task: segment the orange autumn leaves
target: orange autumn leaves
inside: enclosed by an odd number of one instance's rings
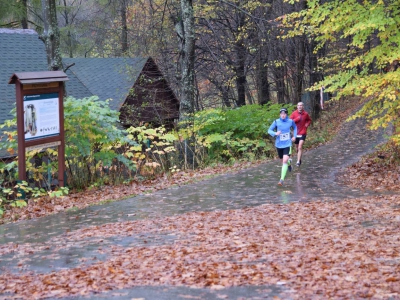
[[[1,292],[13,292],[24,298],[76,295],[145,285],[158,286],[163,285],[220,288],[243,285],[279,285],[284,287],[282,298],[302,299],[315,297],[330,298],[395,298],[400,297],[400,269],[398,263],[400,255],[400,196],[384,197],[380,196],[361,200],[354,199],[335,202],[295,203],[287,205],[263,205],[259,207],[225,211],[191,213],[154,220],[145,220],[114,223],[72,231],[50,240],[41,246],[62,244],[63,249],[95,239],[99,242],[99,253],[106,254],[105,261],[83,261],[81,266],[48,274],[35,275],[28,272],[19,274],[1,273],[0,280]],[[105,243],[106,238],[141,236],[142,240],[127,246],[110,246]],[[13,251],[25,251],[33,245],[20,243]],[[0,253],[6,248],[0,248]]]

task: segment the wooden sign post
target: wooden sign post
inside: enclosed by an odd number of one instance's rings
[[[44,71],[40,72],[30,72],[16,73],[10,77],[9,84],[16,84],[17,123],[18,143],[18,166],[19,180],[26,180],[26,151],[38,148],[58,147],[58,181],[60,187],[64,187],[65,155],[64,128],[64,114],[63,101],[64,91],[63,82],[68,80],[67,75],[61,71]]]

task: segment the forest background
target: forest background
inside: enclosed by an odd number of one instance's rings
[[[61,0],[30,0],[12,1],[0,0],[0,26],[10,28],[33,28],[39,33],[47,48],[49,70],[63,69],[60,57],[125,57],[150,56],[154,58],[180,100],[180,124],[172,134],[161,129],[140,126],[122,130],[113,125],[119,120],[117,113],[109,110],[107,103],[93,99],[66,99],[65,110],[69,121],[66,125],[69,186],[75,190],[111,184],[129,183],[133,180],[150,178],[160,174],[172,174],[182,169],[200,168],[209,165],[270,157],[275,155],[272,140],[266,136],[266,129],[276,116],[277,108],[284,105],[292,110],[294,104],[304,99],[309,99],[311,115],[316,122],[320,118],[319,91],[323,85],[334,101],[347,101],[355,95],[367,104],[353,117],[364,116],[369,120],[371,129],[393,125],[394,129],[391,141],[395,161],[399,157],[397,149],[400,139],[398,131],[399,101],[399,51],[400,34],[397,29],[400,22],[400,9],[396,1],[197,1]],[[45,156],[51,159],[41,164],[27,164],[35,185],[24,183],[14,187],[16,161],[2,164],[2,211],[9,207],[26,205],[25,201],[17,199],[21,190],[33,197],[51,193],[51,183],[44,175],[58,154],[50,150],[31,152],[28,157]],[[308,142],[310,146],[326,141],[329,137],[329,125],[320,125]],[[9,129],[3,148],[16,149],[13,122],[2,125]],[[50,171],[56,175],[56,167],[54,163]],[[67,190],[57,190],[59,196]]]

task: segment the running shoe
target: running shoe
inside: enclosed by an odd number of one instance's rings
[[[285,182],[281,179],[278,183],[279,186],[283,186],[283,182]]]

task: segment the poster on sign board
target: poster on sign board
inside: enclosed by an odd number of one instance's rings
[[[48,93],[50,94],[27,95],[23,97],[24,117],[24,132],[26,141],[34,139],[44,138],[59,135],[60,133],[59,104],[59,97],[58,93]]]

